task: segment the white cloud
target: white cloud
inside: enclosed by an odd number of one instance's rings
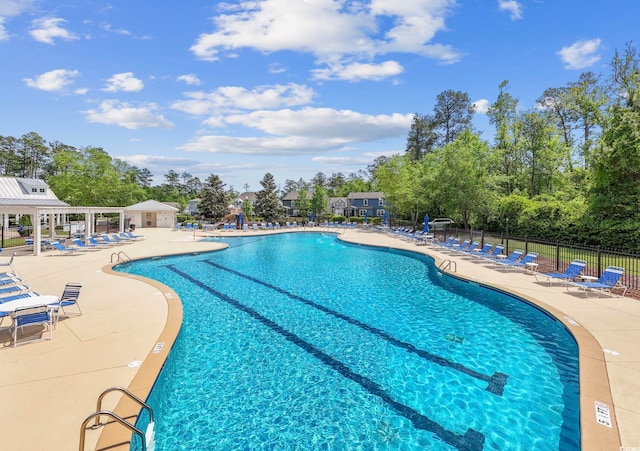
[[[186,74],[184,75],[178,76],[177,79],[178,81],[182,81],[189,85],[198,85],[202,84],[198,77],[194,74]]]
[[[486,114],[490,105],[490,104],[489,100],[485,99],[480,99],[474,102],[473,103],[473,104],[476,108],[476,113],[482,114]]]
[[[132,72],[123,73],[115,74],[108,80],[107,86],[102,90],[109,92],[117,92],[121,91],[130,92],[137,92],[143,89],[143,82],[140,80],[134,77]]]
[[[556,52],[560,57],[566,69],[582,69],[591,66],[599,61],[601,58],[598,53],[601,48],[601,40],[597,38],[595,39],[578,41],[567,47],[563,47],[560,51]]]
[[[259,86],[253,89],[234,86],[226,86],[220,87],[214,91],[207,93],[201,91],[184,93],[188,100],[177,101],[172,104],[172,108],[195,115],[214,114],[222,110],[237,110],[268,109],[303,105],[311,102],[314,92],[311,88],[292,83],[285,85],[271,85]]]
[[[63,24],[67,22],[61,18],[40,18],[32,20],[32,28],[29,33],[37,41],[49,44],[54,44],[54,39],[74,40],[79,38],[59,25]]]
[[[523,15],[522,14],[522,7],[521,3],[515,0],[498,0],[499,7],[500,11],[505,11],[510,13],[510,18],[513,20],[517,20],[522,19]]]
[[[0,16],[17,16],[23,13],[28,11],[33,7],[38,0],[0,0]]]
[[[104,30],[110,32],[127,36],[131,36],[131,32],[125,29],[116,29],[112,28],[111,24],[105,23],[104,22],[101,26]]]
[[[212,61],[220,58],[222,52],[232,52],[241,48],[251,48],[265,53],[286,50],[304,52],[315,55],[320,64],[351,59],[369,62],[373,57],[391,52],[415,53],[449,63],[459,60],[460,55],[449,46],[431,43],[437,32],[446,29],[445,20],[456,3],[455,0],[372,0],[368,3],[328,1],[309,1],[260,0],[245,2],[234,8],[225,8],[221,14],[213,18],[215,29],[212,33],[202,33],[190,49],[198,58]]]
[[[360,166],[371,164],[372,160],[371,158],[363,156],[361,157],[339,156],[319,156],[317,157],[313,157],[311,160],[317,163],[324,164],[336,165],[340,167],[345,166]]]
[[[4,17],[0,17],[0,41],[5,41],[9,39],[9,34],[4,26],[5,19]]]
[[[65,87],[73,83],[75,78],[79,76],[79,72],[75,70],[58,69],[43,73],[33,78],[27,78],[23,79],[27,86],[46,91],[60,91]]]
[[[337,110],[326,108],[304,108],[300,110],[258,111],[247,114],[228,116],[223,119],[228,124],[239,125],[262,132],[263,136],[239,137],[216,135],[202,135],[177,149],[183,150],[216,153],[267,155],[300,155],[341,149],[354,143],[373,141],[407,135],[413,115],[409,114],[378,115],[374,116],[347,110]]]
[[[173,124],[165,119],[161,114],[156,114],[157,105],[153,103],[145,104],[139,107],[134,107],[124,102],[120,102],[116,100],[105,100],[100,105],[99,111],[92,109],[83,112],[86,116],[88,122],[110,125],[116,125],[135,130],[141,128],[172,128]]]
[[[315,79],[326,80],[341,80],[354,81],[366,79],[367,80],[379,80],[398,75],[404,71],[403,67],[395,61],[387,61],[380,64],[362,63],[354,63],[346,65],[334,64],[325,69],[317,69],[312,71]]]
[[[225,122],[232,124],[237,124],[256,129],[272,135],[286,135],[301,136],[314,139],[336,139],[342,142],[357,142],[374,141],[380,139],[405,135],[409,129],[413,115],[409,114],[405,115],[399,114],[373,116],[348,110],[337,110],[329,108],[312,108],[308,107],[298,110],[284,109],[276,111],[263,110],[241,115],[232,115],[225,118]]]

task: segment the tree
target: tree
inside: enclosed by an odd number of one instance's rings
[[[295,201],[295,205],[299,212],[299,216],[306,216],[308,213],[310,207],[310,203],[308,197],[308,192],[306,189],[302,189],[298,192],[298,196]]]
[[[438,135],[436,131],[437,124],[433,116],[416,114],[414,114],[407,140],[407,144],[405,150],[412,160],[417,161],[421,159],[423,155],[431,151],[435,146],[438,140]]]
[[[327,205],[327,198],[325,188],[321,185],[315,185],[313,194],[312,198],[310,202],[310,208],[314,215],[316,221],[325,213]]]
[[[22,177],[35,178],[39,178],[43,173],[49,156],[49,148],[46,142],[41,136],[34,132],[31,132],[24,135],[20,138],[20,146],[18,149],[21,168],[20,174]]]
[[[512,97],[508,90],[508,81],[504,80],[499,86],[499,93],[497,99],[489,108],[487,114],[491,123],[496,127],[496,132],[494,140],[494,145],[500,158],[497,171],[503,175],[503,190],[507,195],[512,193],[516,187],[516,180],[522,172],[522,160],[521,149],[519,145],[519,141],[521,133],[521,125],[518,120],[517,110],[518,100]]]
[[[211,174],[206,180],[200,196],[201,200],[198,208],[200,213],[207,218],[210,218],[216,221],[222,220],[227,212],[227,207],[229,199],[224,189],[225,185],[217,175]]]
[[[261,217],[266,221],[275,221],[282,216],[283,212],[282,206],[278,197],[277,190],[273,175],[269,173],[267,173],[260,182],[262,189],[256,193],[255,211],[256,215]]]
[[[245,215],[247,219],[251,219],[253,216],[253,206],[251,201],[248,197],[242,200],[242,210]]]
[[[439,145],[446,145],[452,142],[465,130],[470,128],[473,115],[477,109],[471,102],[468,93],[460,91],[447,90],[437,95],[437,102],[434,108],[434,120],[436,128],[439,132]]]
[[[327,179],[326,175],[322,172],[319,172],[315,174],[315,175],[311,180],[311,185],[314,186],[320,186],[325,187],[327,183]]]
[[[341,192],[342,187],[346,182],[345,176],[340,172],[334,173],[329,178],[327,184],[328,189],[329,193],[328,194],[333,197],[337,196],[339,192]]]

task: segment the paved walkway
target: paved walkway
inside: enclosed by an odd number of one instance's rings
[[[85,418],[96,410],[96,400],[103,390],[112,386],[129,387],[142,398],[146,396],[178,330],[182,315],[179,300],[170,288],[135,277],[115,274],[110,271],[111,262],[119,252],[132,259],[161,255],[209,251],[225,247],[219,242],[199,242],[192,233],[171,231],[167,229],[141,229],[136,232],[148,236],[144,241],[76,256],[63,256],[52,250],[40,256],[20,255],[15,259],[14,268],[30,287],[42,294],[60,294],[65,284],[72,281],[83,283],[80,302],[84,315],[63,318],[54,332],[54,339],[16,347],[9,347],[10,337],[6,330],[0,330],[0,395],[0,450],[77,450],[81,424]],[[458,275],[512,291],[530,301],[545,306],[562,320],[576,336],[580,345],[581,395],[583,450],[618,450],[621,444],[626,447],[640,447],[640,329],[640,301],[627,298],[585,298],[569,294],[562,288],[538,284],[532,275],[500,272],[456,257]],[[417,246],[394,237],[377,233],[349,230],[341,233],[341,239],[357,243],[408,249],[433,255],[437,262],[450,257],[429,246]],[[610,428],[596,423],[595,401],[604,403],[611,409],[613,424]],[[87,432],[86,450],[106,446],[111,436],[98,430]],[[103,408],[123,412],[132,407],[119,402],[119,395],[113,394],[105,398]],[[142,366],[129,365],[142,360]],[[234,232],[241,235],[255,232]],[[10,324],[6,318],[3,327]]]

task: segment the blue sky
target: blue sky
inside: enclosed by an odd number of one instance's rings
[[[0,135],[18,137],[33,130],[46,139],[78,147],[99,146],[112,156],[151,171],[157,184],[170,169],[202,178],[214,173],[238,191],[260,189],[259,181],[269,171],[282,186],[286,179],[311,179],[316,172],[348,174],[366,168],[377,156],[403,152],[413,113],[431,114],[438,94],[447,89],[466,91],[479,108],[473,123],[490,142],[494,134],[484,112],[497,96],[499,83],[509,79],[509,92],[520,101],[521,109],[530,109],[546,88],[564,86],[586,71],[607,74],[614,50],[623,51],[628,41],[637,45],[640,4],[637,0],[596,1],[592,0],[318,0],[190,1],[0,0]]]

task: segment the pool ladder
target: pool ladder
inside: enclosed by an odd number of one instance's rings
[[[115,252],[111,254],[110,262],[113,263],[114,261],[114,256],[115,258],[115,262],[130,262],[131,258],[123,251],[120,251],[116,253]]]
[[[457,272],[457,264],[456,262],[449,259],[445,259],[438,267],[439,271],[444,271],[449,269],[452,268],[454,272]]]
[[[88,428],[93,429],[97,429],[109,423],[100,423],[100,417],[105,416],[109,417],[117,423],[123,426],[140,437],[142,445],[142,451],[153,451],[155,443],[154,442],[155,435],[154,430],[154,418],[152,408],[146,403],[128,390],[122,387],[111,387],[102,392],[98,398],[96,412],[87,417],[82,424],[81,428],[79,450],[84,451],[85,443],[85,435],[89,422],[95,418],[95,424]],[[149,424],[144,432],[123,418],[111,411],[101,410],[102,399],[109,393],[114,391],[120,391],[149,412]]]

